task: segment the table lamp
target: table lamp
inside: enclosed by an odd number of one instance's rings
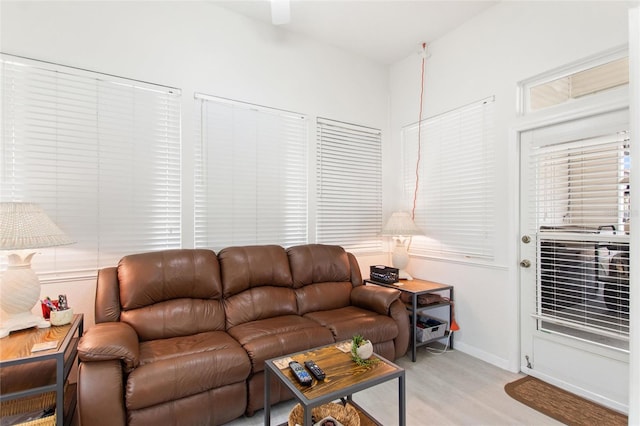
[[[48,328],[51,324],[40,316],[34,315],[31,311],[40,298],[40,283],[38,277],[31,268],[31,260],[35,253],[33,249],[65,245],[74,243],[47,215],[42,208],[33,203],[11,202],[0,202],[0,251],[8,251],[8,265],[6,270],[0,272],[0,307],[7,316],[0,325],[0,338],[8,336],[9,332],[37,326],[39,328]]]
[[[408,212],[401,211],[393,212],[382,230],[381,235],[394,237],[395,245],[392,255],[392,265],[399,270],[399,279],[410,280],[414,279],[405,270],[409,262],[408,246],[410,242],[411,237],[415,235],[423,235],[423,233],[416,225]]]

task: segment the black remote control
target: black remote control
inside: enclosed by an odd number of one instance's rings
[[[313,380],[312,378],[303,366],[299,363],[295,361],[290,361],[289,366],[299,383],[304,386],[310,386]]]
[[[306,362],[305,360],[305,365],[309,370],[314,377],[318,380],[323,380],[326,376],[323,370],[312,360],[307,360]]]

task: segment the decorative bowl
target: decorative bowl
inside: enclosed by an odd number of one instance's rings
[[[372,343],[368,340],[367,339],[366,343],[356,349],[357,354],[361,359],[365,360],[370,358],[373,354],[373,347]]]
[[[73,317],[73,311],[70,307],[69,309],[58,311],[50,311],[50,324],[55,326],[59,326],[69,324]]]
[[[350,404],[345,405],[334,403],[330,403],[312,408],[312,417],[317,422],[325,417],[330,416],[345,426],[360,426],[360,417],[357,410]],[[300,404],[296,404],[290,412],[288,422],[288,426],[294,426],[303,424],[304,418],[304,410]]]

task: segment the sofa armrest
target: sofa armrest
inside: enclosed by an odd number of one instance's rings
[[[410,324],[408,311],[405,304],[399,299],[391,304],[389,315],[397,322],[399,333],[395,340],[394,338],[395,352],[395,359],[398,359],[406,353],[409,346],[410,332]]]
[[[127,414],[125,404],[125,377],[120,360],[111,360],[107,361],[85,362],[79,364],[78,373],[76,419],[79,426],[125,426],[127,422]]]
[[[400,297],[401,292],[395,289],[376,286],[361,285],[354,288],[351,293],[351,303],[355,306],[373,311],[382,315],[390,315],[390,305]]]
[[[139,362],[139,343],[137,334],[131,326],[122,322],[109,322],[97,324],[86,332],[80,340],[78,347],[79,359],[83,362],[88,362],[118,360],[122,361],[125,371],[129,372],[138,366]]]

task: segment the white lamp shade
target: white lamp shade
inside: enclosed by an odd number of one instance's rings
[[[9,202],[2,202],[0,205],[0,250],[16,250],[40,248],[58,246],[74,243],[48,216],[41,207],[33,203]]]
[[[409,213],[404,211],[398,211],[393,213],[383,228],[381,234],[384,236],[390,236],[395,237],[395,245],[392,254],[392,265],[399,269],[399,279],[410,280],[413,278],[405,270],[409,262],[409,255],[405,244],[406,240],[401,237],[411,237],[415,235],[423,235],[423,232],[416,226]]]
[[[404,236],[425,235],[415,224],[408,212],[398,211],[392,214],[385,225],[382,230],[381,235],[386,236]]]

